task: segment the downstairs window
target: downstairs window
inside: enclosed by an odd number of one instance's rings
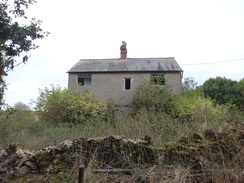
[[[125,90],[130,90],[131,88],[131,78],[126,78],[124,79],[125,83]]]

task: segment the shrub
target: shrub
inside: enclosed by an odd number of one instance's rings
[[[159,85],[155,85],[150,81],[145,81],[145,83],[139,87],[134,97],[133,104],[132,106],[135,112],[140,110],[144,108],[149,111],[156,112],[164,112],[167,114],[174,115],[174,111],[175,107],[174,100],[176,96],[173,96],[170,92],[168,87],[163,87]]]
[[[204,97],[199,87],[195,86],[191,86],[193,82],[191,79],[190,85],[188,81],[187,89],[184,91],[182,96],[176,96],[172,95],[167,87],[163,88],[157,85],[154,85],[150,82],[145,82],[138,90],[135,96],[133,103],[133,107],[134,111],[133,116],[133,121],[141,120],[142,121],[149,122],[149,124],[156,125],[156,129],[161,129],[159,133],[154,129],[150,127],[154,134],[158,134],[162,133],[170,138],[181,128],[182,133],[185,132],[197,131],[199,132],[206,129],[210,127],[216,130],[220,130],[224,129],[229,128],[230,124],[225,119],[229,112],[228,106],[220,105],[216,104],[210,99]],[[237,119],[234,115],[227,120],[235,121],[231,123],[239,124],[241,119]],[[141,119],[137,119],[138,116],[141,116]]]
[[[89,92],[83,93],[66,89],[62,89],[61,87],[57,86],[51,86],[51,88],[45,88],[44,90],[40,90],[40,95],[36,102],[36,110],[40,111],[39,114],[40,119],[47,121],[56,123],[61,122],[78,123],[82,123],[86,121],[97,119],[105,120],[109,119],[110,115],[110,109],[108,104],[104,104],[100,102],[96,96]]]
[[[188,124],[189,127],[201,130],[205,130],[204,129],[211,126],[214,130],[215,129],[223,128],[228,123],[224,123],[223,119],[226,114],[228,113],[228,109],[224,106],[220,105],[216,105],[212,100],[204,98],[203,96],[183,96],[178,98],[175,102],[177,104],[175,105],[177,113],[177,117],[179,122]]]

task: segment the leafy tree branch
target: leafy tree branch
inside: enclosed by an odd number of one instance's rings
[[[4,75],[7,75],[7,71],[15,68],[16,57],[20,56],[21,53],[36,49],[38,46],[34,44],[34,40],[43,38],[47,36],[50,32],[43,31],[41,27],[41,21],[34,18],[31,19],[28,24],[20,25],[19,20],[22,19],[27,19],[26,14],[25,16],[25,11],[28,7],[37,2],[34,0],[15,0],[11,1],[7,0],[2,0],[0,3],[0,108],[4,104],[3,95],[6,88],[6,84],[3,78]],[[29,58],[25,56],[22,62],[25,63]]]

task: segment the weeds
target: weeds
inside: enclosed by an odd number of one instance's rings
[[[133,111],[123,116],[109,117],[110,112],[108,110],[106,120],[98,113],[94,113],[94,118],[88,118],[80,123],[65,123],[63,119],[57,117],[59,111],[54,108],[55,112],[55,123],[49,123],[53,120],[44,120],[47,118],[53,118],[50,114],[45,117],[43,112],[40,119],[38,111],[16,111],[6,116],[0,113],[0,142],[1,146],[6,146],[10,144],[18,144],[22,149],[37,150],[49,146],[57,144],[65,140],[71,140],[86,137],[97,137],[115,135],[119,135],[134,139],[144,139],[148,141],[148,146],[165,147],[165,143],[174,142],[181,137],[191,134],[197,134],[202,137],[205,137],[204,131],[211,129],[217,133],[232,129],[234,130],[239,129],[243,130],[244,116],[240,111],[231,110],[229,106],[216,105],[210,100],[205,98],[198,94],[191,92],[180,97],[172,96],[164,89],[147,85],[145,88],[140,88],[134,102]],[[93,172],[94,167],[98,168],[95,160],[91,159],[88,165],[86,173],[86,178],[87,182],[115,182],[119,180],[123,182],[202,182],[241,182],[244,178],[242,163],[243,163],[243,138],[236,142],[231,140],[232,136],[225,135],[221,135],[220,146],[216,146],[216,142],[210,143],[203,138],[202,143],[197,145],[210,147],[214,149],[202,153],[195,151],[193,146],[187,144],[187,148],[192,150],[194,155],[198,154],[201,161],[205,166],[205,170],[197,175],[192,175],[191,166],[183,166],[180,162],[173,164],[171,168],[166,167],[165,162],[158,160],[159,167],[151,167],[150,171],[146,171],[141,167],[143,171],[137,171],[129,175],[121,173],[117,175],[111,175],[107,173],[101,174]],[[59,175],[58,181],[63,182],[68,182],[74,180],[73,174],[65,172]],[[68,97],[70,108],[72,105],[72,95],[64,92],[64,96]],[[57,90],[54,96],[59,95],[61,91]],[[78,118],[74,110],[73,119]],[[100,109],[90,104],[96,111]],[[232,146],[238,147],[238,150],[233,149]],[[177,149],[173,152],[178,153],[179,149]],[[161,171],[164,167],[168,170]],[[61,101],[62,107],[66,107]],[[79,109],[79,102],[76,103]],[[48,180],[54,180],[49,177]]]

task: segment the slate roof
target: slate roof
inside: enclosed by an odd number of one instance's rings
[[[158,71],[163,72],[161,71],[173,72],[177,71],[181,72],[182,70],[178,63],[176,61],[174,57],[170,57],[168,58],[128,58],[124,60],[118,59],[82,59],[73,66],[68,72],[69,73],[83,73],[88,72],[86,73],[95,72],[144,72],[149,71],[154,72]]]

